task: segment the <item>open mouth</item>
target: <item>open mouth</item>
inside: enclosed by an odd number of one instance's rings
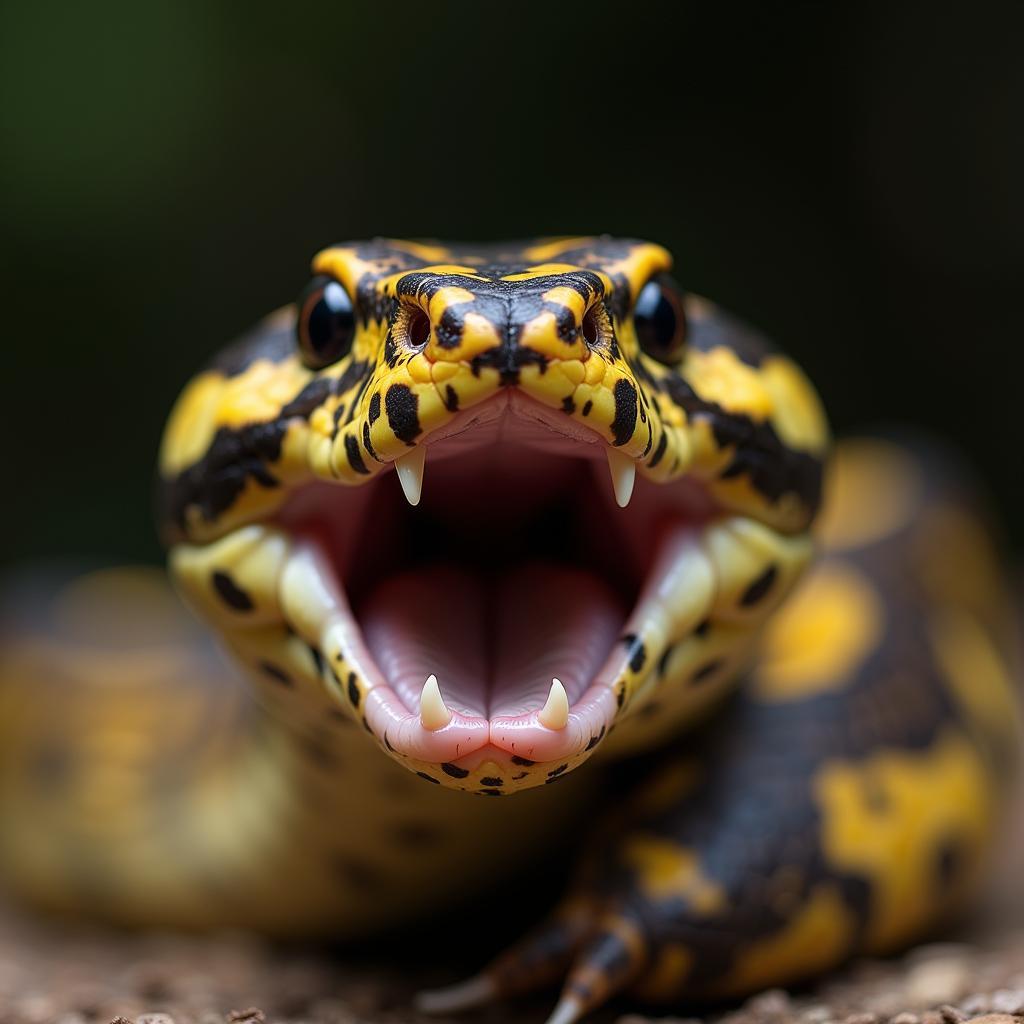
[[[657,485],[635,475],[635,464],[586,427],[512,388],[462,413],[421,441],[396,467],[357,489],[323,483],[306,484],[281,508],[276,521],[292,537],[293,551],[280,585],[285,614],[319,649],[327,664],[342,663],[368,687],[359,697],[366,724],[391,753],[468,772],[488,760],[530,762],[561,760],[594,747],[610,728],[622,701],[621,677],[641,633],[668,633],[666,594],[682,591],[680,574],[688,572],[701,528],[718,510],[702,485],[693,479]],[[691,617],[701,616],[701,588],[697,585]]]

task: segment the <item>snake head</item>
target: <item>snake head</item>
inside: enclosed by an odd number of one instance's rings
[[[382,241],[331,246],[314,257],[312,280],[295,307],[278,314],[226,352],[187,386],[171,416],[160,455],[160,507],[173,573],[191,602],[216,625],[257,681],[263,700],[307,728],[360,723],[389,756],[430,782],[494,796],[555,781],[596,753],[626,753],[668,737],[728,688],[762,622],[792,586],[810,555],[809,528],[818,506],[828,432],[816,395],[799,368],[756,335],[672,281],[669,254],[657,244],[601,237],[483,248]]]

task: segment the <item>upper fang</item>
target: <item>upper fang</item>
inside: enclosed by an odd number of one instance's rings
[[[606,451],[616,502],[621,509],[628,506],[633,492],[636,476],[636,465],[634,461],[615,448],[609,447]]]
[[[426,452],[424,446],[418,445],[406,454],[395,460],[395,468],[404,494],[410,505],[414,506],[418,505],[421,495]]]

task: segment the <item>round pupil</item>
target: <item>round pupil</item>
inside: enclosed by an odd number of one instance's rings
[[[340,283],[332,281],[325,286],[319,299],[310,312],[307,330],[310,344],[314,351],[325,356],[334,354],[333,350],[343,347],[348,341],[354,324],[352,307],[346,291]]]
[[[660,282],[651,281],[641,290],[635,306],[634,317],[638,338],[643,348],[658,356],[668,356],[674,353],[682,339],[676,305],[666,293],[664,286]]]
[[[308,361],[311,365],[324,366],[341,358],[348,350],[355,332],[355,318],[352,308],[352,301],[343,287],[336,281],[326,281],[322,278],[314,280],[306,291],[307,298],[299,303],[302,313],[299,336]]]

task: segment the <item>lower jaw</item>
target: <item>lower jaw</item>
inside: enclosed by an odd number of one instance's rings
[[[598,747],[668,641],[696,625],[707,613],[713,591],[711,567],[702,548],[702,529],[689,522],[675,522],[662,527],[653,563],[631,613],[606,580],[578,567],[536,561],[492,578],[452,565],[431,565],[387,576],[352,608],[325,550],[312,539],[296,541],[281,577],[281,607],[286,618],[334,670],[344,696],[346,676],[360,689],[358,704],[366,725],[388,753],[416,768],[431,764],[455,780],[488,766],[506,776],[534,763],[577,763]],[[425,726],[419,700],[428,675],[436,676],[451,720],[437,729]],[[563,724],[553,729],[541,719],[554,677],[564,686],[569,705]]]

